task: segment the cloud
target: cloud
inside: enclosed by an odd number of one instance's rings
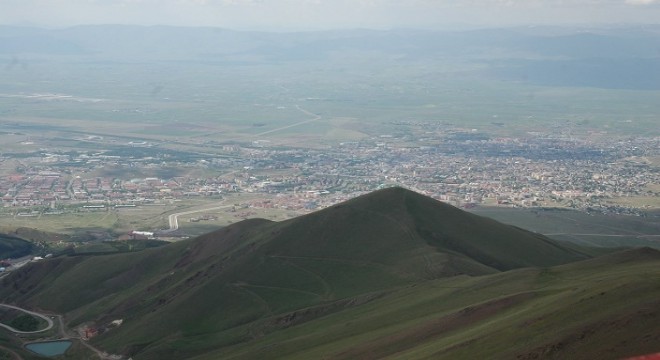
[[[417,27],[443,28],[455,25],[496,26],[549,24],[553,25],[570,24],[617,23],[660,23],[660,11],[656,11],[660,0],[0,0],[0,24],[32,24],[50,26],[67,26],[83,24],[103,24],[176,25],[211,26],[244,29],[284,30],[343,28],[372,28]]]

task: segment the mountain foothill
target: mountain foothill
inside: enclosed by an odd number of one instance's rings
[[[379,190],[304,216],[278,222],[252,218],[198,237],[133,253],[98,255],[58,256],[25,266],[0,279],[0,300],[4,303],[61,314],[67,328],[103,329],[87,341],[101,350],[135,359],[451,359],[617,359],[660,351],[660,252],[649,248],[625,249],[598,256],[589,248],[553,240],[544,236],[467,212],[409,190],[397,187]]]

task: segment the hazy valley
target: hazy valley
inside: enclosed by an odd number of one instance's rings
[[[660,238],[660,62],[660,26],[536,27],[450,31],[420,30],[348,30],[274,33],[199,27],[100,25],[52,29],[0,26],[0,258],[0,302],[20,308],[0,307],[0,355],[12,360],[38,358],[22,345],[45,339],[70,339],[70,347],[61,358],[142,359],[435,359],[439,358],[558,359],[617,359],[660,351],[658,331]]]

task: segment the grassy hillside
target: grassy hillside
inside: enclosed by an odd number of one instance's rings
[[[109,253],[132,252],[140,251],[151,248],[167,245],[169,242],[158,240],[123,240],[121,241],[111,241],[95,242],[72,248],[67,249],[65,252],[70,255],[88,255]]]
[[[575,243],[591,247],[611,247],[628,246],[660,248],[660,212],[651,210],[645,212],[643,216],[588,213],[581,211],[558,208],[513,208],[491,207],[479,207],[469,211],[476,214],[494,219],[498,221],[527,229],[531,231],[543,234],[553,239]]]
[[[0,234],[0,259],[13,258],[18,258],[23,256],[30,255],[34,249],[34,245],[29,242],[24,240],[10,235]]]
[[[401,288],[367,304],[349,309],[297,326],[293,326],[262,336],[244,344],[232,345],[194,359],[302,359],[319,358],[342,359],[439,359],[538,359],[616,359],[637,354],[660,351],[660,330],[657,326],[657,319],[660,314],[660,288],[656,282],[660,273],[660,252],[649,249],[640,249],[557,267],[517,270],[480,277],[457,277],[430,281],[422,285]],[[280,318],[272,318],[271,323],[278,323]]]
[[[438,341],[448,334],[458,335],[460,341],[474,341],[471,336],[510,340],[504,336],[519,330],[504,331],[492,323],[498,319],[543,316],[544,311],[563,311],[564,302],[577,308],[572,299],[580,285],[587,294],[617,284],[607,279],[617,273],[606,272],[594,283],[578,280],[568,273],[583,271],[594,276],[631,261],[603,260],[606,265],[586,261],[586,268],[552,267],[590,258],[581,251],[568,248],[545,237],[483,218],[398,187],[375,192],[309,215],[278,223],[259,219],[248,220],[195,239],[133,253],[92,256],[60,257],[26,266],[0,281],[0,301],[64,313],[69,326],[85,324],[103,328],[114,319],[124,319],[123,324],[91,340],[102,348],[138,359],[223,358],[233,356],[244,358],[280,357],[318,358],[328,354],[340,358],[375,358],[409,352],[412,358],[424,358],[449,349],[454,340]],[[637,271],[655,271],[651,266],[637,268],[625,282],[634,282]],[[648,287],[640,288],[646,300]],[[543,345],[536,339],[528,344]],[[638,258],[637,252],[625,256]],[[627,309],[630,304],[616,305]]]
[[[18,237],[24,239],[34,242],[54,242],[67,241],[70,239],[65,235],[56,233],[41,231],[32,228],[22,227],[10,227],[8,228],[2,228],[1,230],[10,236]]]

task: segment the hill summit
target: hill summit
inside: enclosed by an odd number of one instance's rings
[[[328,256],[383,263],[413,262],[427,267],[423,272],[432,277],[461,274],[475,275],[530,266],[550,266],[587,258],[586,254],[581,254],[543,236],[497,222],[487,218],[471,214],[449,205],[400,187],[393,187],[373,192],[323,210],[282,223],[281,232],[272,241],[273,250],[308,256]]]
[[[490,295],[522,291],[517,284],[535,283],[535,271],[517,272],[509,270],[528,268],[544,269],[585,259],[590,257],[540,235],[469,213],[411,191],[396,187],[373,192],[310,214],[280,222],[257,219],[247,220],[196,238],[136,253],[95,256],[59,257],[27,266],[2,279],[0,283],[0,299],[5,302],[64,314],[69,327],[86,326],[108,330],[91,341],[102,348],[138,359],[173,359],[201,357],[222,358],[228,349],[247,349],[262,337],[275,340],[280,332],[290,329],[305,328],[350,311],[365,311],[385,301],[399,301],[399,305],[418,301],[403,295],[413,286],[423,299],[427,286],[451,289],[472,289],[460,296],[463,306],[489,300]],[[491,286],[507,286],[484,292],[473,292],[482,277]],[[124,319],[120,327],[108,326],[115,319]],[[516,297],[516,303],[527,301],[525,296]],[[587,261],[589,270],[600,264]],[[580,263],[565,265],[579,270]],[[521,281],[521,273],[533,278]],[[655,256],[646,256],[643,261],[653,261]]]

